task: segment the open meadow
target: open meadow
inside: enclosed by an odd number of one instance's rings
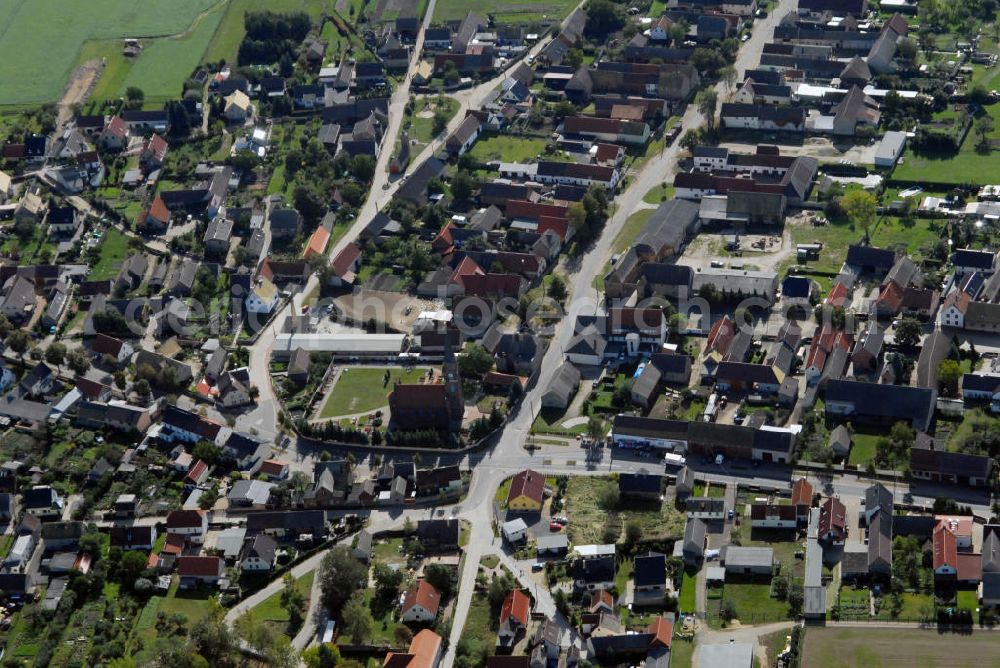
[[[918,668],[1000,668],[1000,654],[997,650],[999,641],[991,632],[975,632],[971,634],[940,634],[936,630],[898,629],[873,628],[811,628],[806,631],[802,665],[811,668],[884,668],[897,667]]]
[[[116,53],[121,52],[123,38],[149,38],[179,35],[189,29],[203,13],[220,6],[220,0],[92,0],[68,3],[63,0],[0,0],[0,82],[0,105],[52,102],[57,101],[75,65],[85,43],[94,40],[114,40]],[[155,66],[166,71],[178,71],[179,83],[190,73],[175,61],[160,62],[163,54],[147,52],[138,57],[137,62],[146,59],[157,61]],[[201,56],[214,31],[213,26],[195,59]]]

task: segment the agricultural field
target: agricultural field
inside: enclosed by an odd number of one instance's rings
[[[471,10],[479,13],[484,16],[492,15],[497,23],[518,23],[523,24],[561,21],[578,3],[573,0],[522,0],[518,2],[504,2],[498,3],[485,0],[475,0],[471,2],[465,2],[461,0],[438,0],[435,7],[434,21],[438,23],[461,19]]]
[[[52,102],[58,99],[85,44],[92,40],[119,40],[126,37],[147,39],[181,34],[195,27],[194,35],[207,18],[199,16],[218,6],[218,0],[174,0],[168,3],[154,0],[91,0],[85,3],[67,3],[60,0],[0,0],[0,16],[4,20],[0,32],[0,80],[5,84],[0,90],[0,105]],[[184,64],[171,61],[157,63],[145,72],[155,72],[157,67],[185,78]],[[160,60],[162,54],[146,52],[136,60]],[[197,46],[188,44],[183,50],[169,51],[177,56]],[[193,58],[199,60],[204,50],[204,46]],[[215,31],[211,28],[205,46]],[[122,45],[119,41],[115,48],[120,51]]]
[[[900,629],[883,629],[873,625],[873,628],[810,628],[805,635],[802,665],[812,668],[888,668],[894,666],[907,666],[913,668],[932,668],[942,666],[950,668],[978,668],[986,666],[999,666],[996,639],[990,632],[977,632],[947,637],[934,630]]]

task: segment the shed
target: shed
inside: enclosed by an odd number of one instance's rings
[[[890,131],[885,133],[876,150],[874,161],[875,167],[888,168],[892,168],[904,151],[906,139],[906,134],[901,131]]]

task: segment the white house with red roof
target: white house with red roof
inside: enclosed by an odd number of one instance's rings
[[[203,543],[208,527],[208,518],[205,512],[199,509],[193,510],[175,510],[168,514],[166,520],[166,529],[169,534],[185,536],[189,541],[195,544]]]
[[[420,580],[409,589],[405,595],[401,609],[401,620],[406,623],[421,622],[430,622],[436,619],[440,605],[440,594],[434,586],[424,580]]]

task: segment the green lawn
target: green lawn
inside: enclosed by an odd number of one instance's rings
[[[458,110],[459,104],[457,100],[449,97],[440,96],[419,101],[415,104],[414,112],[409,118],[410,124],[408,131],[410,139],[422,145],[429,144],[434,138],[434,123],[433,116],[435,111],[439,109],[443,110],[450,120]]]
[[[216,5],[219,0],[174,0],[167,2],[152,0],[90,0],[85,3],[68,3],[62,0],[0,0],[0,13],[5,19],[0,35],[0,81],[5,82],[0,91],[0,104],[15,104],[53,102],[57,100],[85,42],[92,40],[112,40],[126,37],[149,38],[177,34],[189,29],[198,15]],[[181,82],[187,76],[186,63],[158,62],[162,71],[176,70]],[[203,49],[192,56],[195,60],[200,59]],[[183,51],[173,51],[173,56],[184,56]],[[144,53],[139,60],[150,54]]]
[[[723,588],[723,599],[732,602],[735,607],[737,619],[740,619],[742,624],[756,624],[783,620],[788,618],[788,604],[770,596],[770,586],[767,582],[742,583],[733,583],[727,582]]]
[[[92,267],[88,276],[88,280],[102,280],[116,277],[121,269],[121,263],[128,255],[128,237],[115,228],[109,228],[105,231],[100,247],[100,260]]]
[[[679,595],[679,611],[685,613],[692,612],[696,612],[697,602],[697,594],[696,590],[697,586],[697,575],[695,570],[691,568],[685,568],[682,579],[681,589]]]
[[[670,664],[671,668],[691,668],[693,661],[694,645],[693,641],[675,636],[671,645],[670,652]]]
[[[547,142],[543,139],[530,137],[517,137],[505,135],[498,135],[479,138],[470,150],[469,155],[481,162],[499,161],[504,162],[532,162],[538,160],[544,151]]]
[[[957,600],[957,608],[964,608],[975,611],[979,604],[978,599],[978,594],[976,590],[960,590],[956,592]]]
[[[380,541],[373,546],[373,561],[397,563],[403,563],[407,560],[405,556],[400,550],[403,543],[403,538],[399,537],[384,541]]]
[[[50,256],[54,257],[57,247],[52,243],[45,226],[40,225],[35,227],[31,238],[23,240],[15,234],[9,234],[0,246],[0,251],[6,254],[12,254],[19,258],[21,264],[33,264],[44,261]]]
[[[478,592],[473,594],[462,633],[462,638],[456,650],[460,656],[466,653],[473,656],[477,655],[477,649],[481,648],[488,651],[491,656],[495,647],[497,633],[493,626],[493,616],[490,609],[488,598],[483,594]],[[464,665],[479,665],[473,662]]]
[[[282,607],[281,600],[282,591],[279,591],[266,599],[259,605],[251,609],[250,613],[254,619],[261,621],[270,626],[278,633],[294,634],[299,629],[289,629],[289,616],[286,610]],[[311,571],[296,579],[295,584],[297,590],[304,596],[307,609],[314,579],[315,571]]]
[[[628,249],[642,231],[654,213],[656,209],[643,209],[630,215],[620,230],[613,243],[612,251],[615,255],[622,253]],[[594,279],[594,286],[599,290],[603,289],[603,278],[611,269],[613,264],[609,261]]]
[[[848,459],[849,464],[860,466],[864,466],[875,457],[876,451],[876,444],[879,437],[871,434],[867,434],[855,433],[852,438],[852,444],[850,453]]]
[[[652,204],[658,204],[664,201],[671,200],[674,196],[674,188],[673,184],[663,184],[661,183],[650,190],[643,198],[644,202]]]
[[[386,368],[345,368],[326,401],[320,416],[326,418],[368,412],[388,405],[387,396],[395,382],[416,383],[426,372],[426,368],[418,368],[407,370],[400,368],[389,368],[390,376],[387,383],[383,382]]]
[[[892,177],[899,180],[928,182],[951,184],[984,184],[989,182],[998,162],[998,155],[990,152],[984,154],[976,152],[977,136],[974,126],[967,135],[958,153],[953,156],[930,157],[915,155],[911,149],[906,150],[903,161],[894,171]],[[989,137],[994,140],[1000,138],[1000,105],[990,105],[985,108],[994,121],[995,126]]]

